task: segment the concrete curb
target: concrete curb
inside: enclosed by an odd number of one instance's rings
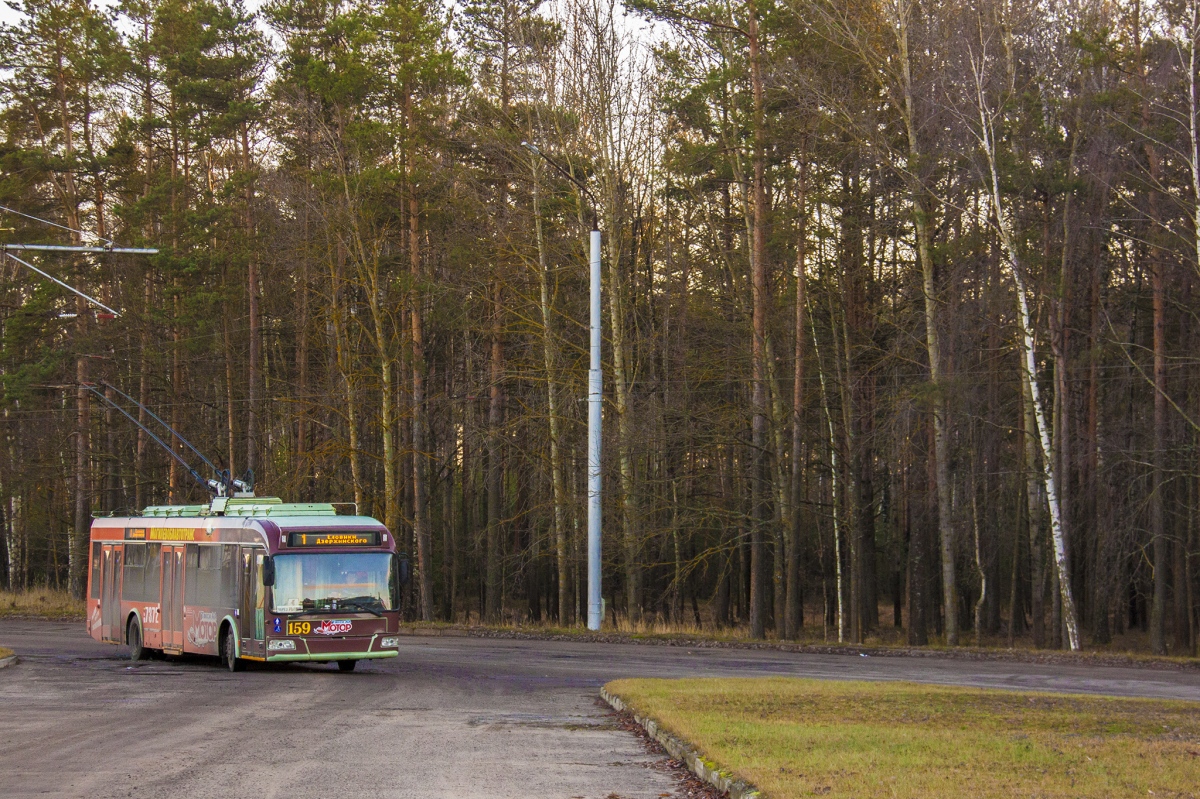
[[[674,758],[683,762],[691,772],[703,781],[728,794],[731,799],[763,799],[762,795],[756,787],[721,770],[717,764],[705,760],[699,752],[689,744],[663,729],[652,719],[639,716],[619,697],[612,694],[602,687],[599,695],[617,712],[629,712],[637,723]]]
[[[10,666],[16,665],[19,661],[18,657],[15,655],[11,655],[11,656],[0,658],[0,670]]]

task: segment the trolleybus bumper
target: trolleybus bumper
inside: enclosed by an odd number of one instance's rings
[[[377,633],[367,637],[352,637],[337,639],[314,639],[303,637],[293,637],[268,640],[266,661],[271,662],[304,661],[313,662],[388,658],[397,657],[397,636]]]
[[[389,651],[353,652],[321,653],[287,653],[271,654],[265,659],[269,662],[301,661],[320,662],[346,660],[355,660],[392,658],[398,656],[398,651],[393,650]]]

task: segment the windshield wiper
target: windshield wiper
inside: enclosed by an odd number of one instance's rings
[[[357,608],[365,612],[367,612],[379,617],[383,616],[382,612],[372,608],[355,598],[349,599],[337,599],[339,606],[346,605]],[[379,600],[372,597],[363,597],[366,599],[371,599],[380,605]]]

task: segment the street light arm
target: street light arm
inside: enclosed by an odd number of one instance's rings
[[[73,228],[29,214],[4,206],[0,205],[0,210],[57,228],[78,234],[82,237],[86,237],[96,241],[104,242],[109,248],[116,244],[112,241],[90,232]]]
[[[14,255],[10,252],[4,251],[3,255],[26,267],[57,284],[87,301],[101,308],[110,313],[115,317],[120,316],[119,312],[102,303],[98,300],[76,289],[70,285],[24,260]]]
[[[521,145],[533,154],[542,158],[582,191],[586,195],[592,210],[593,229],[598,231],[598,204],[591,192],[584,183],[534,145],[526,141],[522,141]]]

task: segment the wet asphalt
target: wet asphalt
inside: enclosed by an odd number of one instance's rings
[[[313,797],[526,797],[636,799],[684,796],[673,772],[597,702],[598,687],[612,679],[637,676],[666,677],[787,675],[831,679],[900,680],[955,685],[1200,701],[1200,672],[915,658],[889,658],[620,644],[418,636],[404,637],[396,660],[364,662],[350,675],[324,665],[257,666],[235,675],[200,657],[129,663],[125,648],[93,642],[81,625],[0,620],[0,642],[18,652],[22,662],[0,671],[0,797],[222,797]]]

